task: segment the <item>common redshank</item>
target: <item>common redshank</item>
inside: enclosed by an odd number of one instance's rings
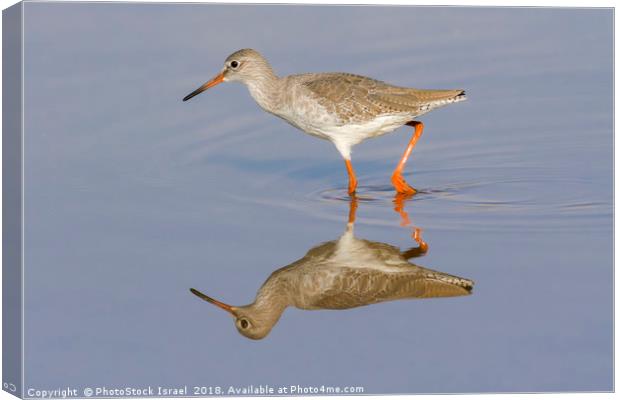
[[[414,127],[414,133],[392,175],[391,181],[397,192],[412,195],[417,191],[407,183],[402,175],[405,164],[423,131],[423,123],[414,119],[436,108],[467,99],[464,90],[427,90],[394,86],[371,78],[347,73],[313,73],[278,77],[266,59],[258,52],[252,49],[242,49],[228,56],[221,71],[213,78],[185,97],[183,102],[222,82],[239,81],[247,86],[251,95],[261,108],[283,119],[306,133],[332,142],[344,159],[349,178],[348,193],[353,196],[358,184],[351,162],[351,148],[364,140],[391,132],[403,125]]]
[[[214,299],[193,288],[191,292],[202,299],[219,307],[232,315],[237,329],[242,335],[252,339],[261,339],[267,336],[288,306],[306,310],[317,310],[322,309],[341,310],[383,302],[405,299],[461,296],[470,294],[475,283],[471,280],[429,269],[410,263],[409,259],[424,255],[429,248],[420,236],[415,236],[418,246],[405,251],[391,245],[357,238],[354,234],[355,204],[354,198],[350,204],[349,221],[344,233],[339,239],[322,244],[310,249],[304,257],[272,273],[259,290],[253,303],[245,306],[233,306]]]

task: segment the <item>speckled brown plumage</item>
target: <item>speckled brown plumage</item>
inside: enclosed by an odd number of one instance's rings
[[[407,118],[412,119],[440,105],[458,101],[458,97],[464,95],[464,90],[430,90],[407,88],[390,85],[384,82],[363,76],[345,73],[322,73],[316,74],[293,75],[291,79],[305,86],[316,96],[316,100],[330,113],[337,115],[341,125],[361,123],[369,121],[379,116],[399,114],[405,114]]]
[[[256,301],[260,303],[259,297],[272,298],[276,292],[276,297],[286,297],[290,305],[303,309],[347,309],[387,301],[410,298],[425,298],[459,296],[469,294],[473,286],[472,281],[419,266],[408,261],[399,248],[388,244],[355,238],[350,227],[339,240],[328,242],[310,250],[302,259],[273,273],[259,290]]]
[[[278,77],[266,59],[254,49],[244,49],[233,53],[226,59],[224,67],[218,75],[185,97],[185,101],[222,82],[237,81],[244,83],[259,106],[266,111],[279,117],[308,134],[331,141],[345,160],[349,177],[348,193],[354,195],[357,183],[350,161],[352,147],[367,139],[389,133],[404,125],[415,123],[414,119],[436,108],[467,99],[464,90],[430,90],[401,87],[363,76],[346,73],[314,73]],[[415,190],[406,183],[401,174],[405,161],[420,135],[422,125],[417,125],[418,129],[399,165],[392,175],[392,182],[399,193],[414,194]]]
[[[235,318],[237,327],[240,333],[252,339],[259,339],[265,337],[277,322],[285,309],[290,306],[307,310],[330,309],[337,310],[348,309],[382,302],[405,299],[461,296],[470,294],[475,283],[471,280],[422,267],[409,262],[407,258],[411,251],[403,252],[398,248],[388,244],[355,238],[353,231],[353,224],[349,223],[345,232],[338,240],[327,242],[310,249],[305,256],[289,265],[273,272],[259,290],[253,303],[238,307],[230,307]],[[197,294],[209,301],[214,301],[198,292]]]

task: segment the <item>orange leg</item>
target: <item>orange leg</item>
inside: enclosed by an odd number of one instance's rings
[[[400,215],[401,219],[401,226],[410,226],[410,221],[409,216],[405,208],[406,202],[413,196],[410,194],[397,193],[395,196],[393,201],[395,205],[394,210]],[[421,232],[422,232],[421,228],[415,227],[411,237],[417,242],[419,246],[416,251],[418,251],[422,254],[428,252],[428,244],[422,239]]]
[[[352,224],[355,222],[356,216],[356,212],[358,205],[357,197],[354,195],[352,195],[350,201],[349,215],[348,219],[348,223]]]
[[[410,222],[408,214],[405,210],[405,204],[407,200],[411,197],[411,194],[396,193],[393,201],[395,206],[394,209],[401,217],[401,226],[409,226]]]
[[[412,248],[404,252],[403,251],[403,256],[407,259],[413,258],[422,256],[428,252],[428,245],[421,237],[421,228],[416,228],[413,236],[414,240],[418,243],[418,247]]]
[[[414,127],[414,133],[404,153],[392,175],[391,180],[397,192],[411,195],[416,193],[416,190],[407,184],[402,175],[402,172],[407,161],[411,153],[423,131],[424,123],[417,121],[413,121],[406,124],[413,127]]]
[[[422,253],[426,253],[428,250],[428,245],[422,238],[421,232],[422,232],[421,228],[416,227],[413,235],[413,239],[417,242]]]
[[[345,162],[349,178],[348,193],[351,197],[352,196],[356,193],[355,192],[357,185],[357,180],[350,160],[345,158]]]

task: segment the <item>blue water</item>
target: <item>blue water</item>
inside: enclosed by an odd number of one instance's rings
[[[25,8],[25,328],[25,387],[40,389],[62,387],[189,386],[221,387],[254,385],[363,386],[365,393],[393,393],[612,390],[612,38],[613,16],[610,9],[271,6],[26,3]],[[411,233],[418,226],[430,250],[414,263],[476,281],[472,296],[391,302],[343,311],[306,311],[289,308],[267,338],[254,342],[238,334],[230,316],[188,293],[191,286],[225,302],[237,305],[251,303],[258,288],[273,271],[302,257],[310,248],[343,234],[349,210],[344,163],[331,143],[310,137],[259,109],[241,84],[223,84],[183,104],[180,99],[218,72],[227,54],[248,46],[263,52],[279,74],[345,70],[403,86],[467,89],[468,100],[422,116],[426,128],[407,166],[405,178],[421,192],[404,205],[409,224],[396,212],[389,177],[411,134],[409,126],[355,147],[352,159],[360,184],[355,236],[407,249],[415,245]]]

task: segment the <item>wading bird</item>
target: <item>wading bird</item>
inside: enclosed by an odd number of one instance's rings
[[[415,194],[415,189],[407,184],[402,174],[406,161],[423,131],[423,123],[414,119],[436,108],[467,99],[464,90],[427,90],[394,86],[371,78],[347,73],[313,73],[278,77],[266,59],[254,49],[242,49],[228,56],[221,71],[213,78],[185,97],[183,102],[222,82],[239,81],[247,86],[251,95],[261,108],[283,119],[306,133],[332,142],[344,159],[349,178],[348,193],[353,196],[358,184],[351,162],[351,148],[366,139],[375,137],[391,132],[403,125],[413,126],[414,132],[403,155],[392,174],[391,181],[397,192],[410,195]]]
[[[473,281],[422,267],[407,261],[412,258],[424,255],[429,247],[422,239],[417,228],[414,237],[419,246],[403,251],[393,245],[356,238],[353,231],[357,203],[354,198],[350,203],[349,220],[344,234],[338,239],[321,244],[309,250],[304,257],[272,273],[259,290],[253,303],[243,306],[232,306],[212,298],[192,288],[191,292],[200,298],[230,313],[234,319],[236,328],[242,335],[252,339],[261,339],[267,336],[288,306],[308,310],[330,309],[335,310],[348,309],[382,302],[405,299],[460,296],[470,294],[474,285]]]

